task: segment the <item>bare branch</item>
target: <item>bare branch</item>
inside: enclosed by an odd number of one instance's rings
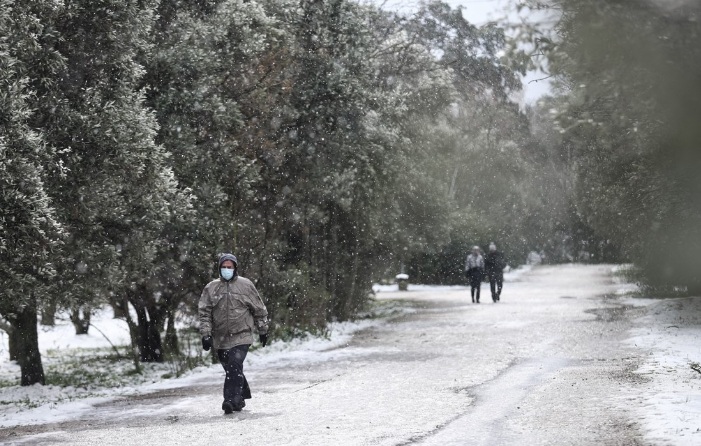
[[[554,76],[550,75],[539,79],[536,79],[529,81],[529,84],[534,82],[538,82],[546,80]]]

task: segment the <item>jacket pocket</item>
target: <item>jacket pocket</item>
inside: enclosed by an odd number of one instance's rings
[[[212,318],[213,332],[220,336],[227,331],[227,327],[228,323],[226,315],[227,310],[226,307],[226,293],[219,293],[211,296],[212,312]]]
[[[231,307],[229,311],[229,316],[231,323],[228,332],[234,334],[249,331],[253,328],[253,319],[248,308],[244,302],[242,295],[234,295],[231,303]]]

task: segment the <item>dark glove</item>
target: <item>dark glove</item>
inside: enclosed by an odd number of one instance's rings
[[[262,345],[262,347],[265,347],[267,343],[268,337],[268,335],[266,334],[260,334],[260,341]]]
[[[211,336],[203,336],[202,339],[202,347],[205,351],[209,351],[213,346],[213,341]]]

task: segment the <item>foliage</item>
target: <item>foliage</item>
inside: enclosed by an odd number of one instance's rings
[[[37,304],[54,290],[50,283],[55,273],[55,254],[64,238],[65,233],[49,195],[47,186],[52,168],[60,175],[64,172],[55,161],[56,152],[47,145],[42,133],[31,128],[32,105],[35,95],[26,65],[20,56],[41,51],[41,45],[35,33],[27,33],[40,29],[31,13],[14,7],[8,2],[1,2],[0,7],[0,99],[0,207],[2,211],[0,220],[0,313],[11,325],[9,333],[11,356],[21,364],[22,384],[44,383],[44,378],[37,340],[36,319]],[[49,53],[43,62],[52,66],[52,58]]]
[[[426,270],[422,280],[455,282],[466,246],[497,241],[516,259],[546,243],[559,222],[549,216],[555,167],[542,171],[543,155],[528,133],[530,122],[510,99],[518,89],[517,65],[504,58],[508,39],[498,26],[475,27],[460,12],[439,1],[428,2],[410,17],[348,0],[230,0],[197,2],[116,0],[47,2],[1,0],[6,6],[0,14],[0,81],[3,85],[0,131],[3,212],[0,257],[4,289],[0,309],[7,319],[19,301],[12,296],[35,299],[35,305],[70,307],[76,316],[109,302],[127,320],[136,350],[135,363],[176,358],[181,350],[173,321],[178,311],[195,307],[201,289],[214,274],[216,254],[230,250],[238,256],[240,273],[254,280],[267,304],[277,335],[324,327],[329,320],[348,320],[366,307],[372,281],[396,274],[405,265]],[[189,359],[171,359],[175,375]]]
[[[574,202],[584,224],[619,250],[619,257],[630,259],[643,269],[648,286],[682,287],[695,292],[701,289],[701,277],[695,264],[701,253],[701,205],[699,201],[701,157],[698,150],[701,135],[698,125],[701,95],[697,80],[701,62],[698,15],[701,11],[692,1],[677,3],[591,0],[578,2],[555,1],[562,13],[557,29],[559,40],[549,53],[552,72],[558,76],[563,99],[557,118],[566,145],[572,150],[577,177]]]

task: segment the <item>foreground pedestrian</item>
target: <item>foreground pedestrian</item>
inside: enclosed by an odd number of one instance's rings
[[[253,329],[257,329],[263,347],[267,342],[268,323],[267,318],[268,312],[255,287],[251,281],[238,275],[237,267],[238,263],[235,256],[227,253],[220,256],[218,263],[220,277],[206,285],[200,298],[198,307],[203,350],[208,351],[213,347],[226,373],[224,385],[222,408],[226,414],[241,410],[245,405],[245,400],[251,397],[250,388],[243,372],[243,363],[253,339]]]
[[[484,260],[480,252],[479,246],[474,246],[471,253],[466,257],[465,272],[470,284],[472,301],[474,303],[480,303],[480,292],[484,269]]]
[[[493,302],[499,301],[503,285],[503,271],[506,266],[504,255],[499,251],[494,243],[489,244],[489,251],[486,255],[484,260],[486,273],[489,277],[490,287]]]

